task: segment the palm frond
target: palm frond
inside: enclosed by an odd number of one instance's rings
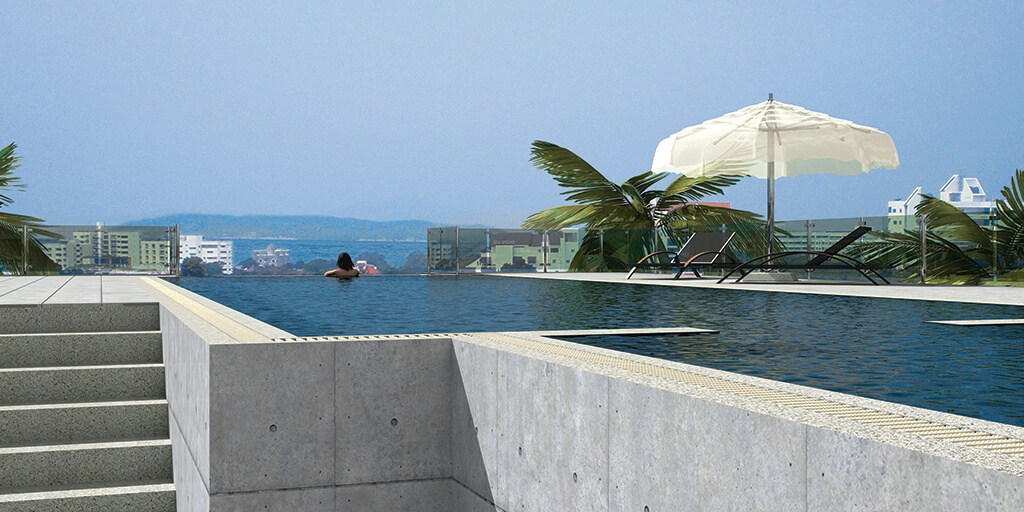
[[[25,188],[25,185],[19,183],[21,179],[13,174],[13,170],[20,166],[20,158],[13,155],[17,145],[12,143],[0,150],[0,208],[9,205],[13,202],[10,197],[1,193],[5,189],[16,189]]]
[[[1024,171],[1017,169],[1009,186],[1004,187],[1001,191],[1003,198],[996,201],[996,210],[999,221],[997,235],[997,243],[1004,268],[1014,268],[1024,256],[1024,192]]]
[[[551,143],[537,140],[533,143],[531,152],[532,156],[530,160],[535,167],[550,174],[560,186],[571,189],[562,193],[568,200],[579,203],[592,203],[623,202],[620,186],[611,182],[584,160],[571,151]]]
[[[939,234],[945,239],[964,244],[985,245],[990,243],[989,235],[965,212],[945,201],[928,195],[923,195],[923,200],[917,207],[917,214],[926,216],[929,229]]]
[[[891,233],[873,232],[869,235],[882,240],[860,243],[855,246],[856,255],[868,264],[890,265],[898,269],[912,272],[909,280],[920,278],[921,257],[921,243],[919,235],[911,233]],[[927,262],[927,276],[931,279],[947,280],[955,276],[961,276],[963,280],[975,282],[989,276],[988,269],[953,241],[947,239],[932,231],[927,231],[925,241],[925,258]]]

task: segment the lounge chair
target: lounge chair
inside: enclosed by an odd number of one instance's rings
[[[673,279],[679,279],[685,270],[692,270],[697,278],[702,277],[695,267],[732,269],[739,262],[723,252],[735,234],[731,233],[709,232],[711,233],[694,233],[668,263],[647,262],[658,255],[674,254],[670,251],[660,251],[649,254],[633,265],[631,270],[627,276],[628,280],[639,268],[660,269],[679,269]],[[717,262],[720,255],[733,261],[727,264]]]
[[[861,226],[823,251],[786,251],[760,256],[742,263],[733,268],[717,282],[721,283],[734,274],[740,272],[740,277],[735,281],[738,282],[755,270],[805,270],[809,272],[816,270],[856,270],[873,284],[879,285],[869,274],[873,274],[887,284],[890,283],[877,271],[892,268],[884,265],[867,265],[851,257],[838,253],[872,229],[866,226]],[[777,260],[788,258],[796,255],[802,255],[815,256],[802,264],[776,263]],[[826,264],[831,260],[838,263]]]

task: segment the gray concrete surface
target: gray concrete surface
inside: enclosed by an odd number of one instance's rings
[[[626,273],[611,272],[605,273],[554,272],[550,273],[489,273],[486,277],[542,279],[597,282],[644,286],[665,286],[786,293],[814,294],[916,300],[1013,305],[1024,306],[1024,287],[969,286],[898,284],[876,286],[866,282],[852,282],[821,279],[801,280],[795,283],[768,283],[728,282],[716,284],[718,278],[710,277],[702,279],[685,276],[675,281],[672,274],[636,274],[626,281]]]
[[[145,363],[160,363],[162,359],[162,340],[161,333],[157,331],[138,332],[84,333],[0,334],[0,367],[43,367],[81,365],[108,365],[134,362]]]
[[[548,339],[537,333],[515,335],[538,345],[507,343],[499,336],[475,335],[393,339],[300,339],[181,290],[175,299],[144,283],[139,285],[160,302],[174,466],[179,510],[233,510],[300,507],[312,510],[659,510],[671,509],[858,510],[866,509],[1017,510],[1024,508],[1024,458],[872,425],[630,370],[636,364],[709,376],[940,423],[1024,441],[1024,429],[888,403]],[[1020,304],[1020,291],[963,290],[967,297],[942,289],[912,292],[872,286],[801,284],[743,285],[746,289],[786,287],[786,292],[839,294]],[[653,278],[637,280],[638,285],[661,285]],[[606,357],[624,361],[621,366],[602,363]]]
[[[162,338],[158,329],[159,310],[154,299],[129,278],[83,276],[42,278],[0,276],[0,395],[0,511],[44,510],[85,511],[102,510],[170,511],[175,509],[171,442],[168,437],[168,418],[161,350]]]

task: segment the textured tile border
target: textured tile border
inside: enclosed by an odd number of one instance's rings
[[[271,339],[230,318],[207,307],[177,291],[160,280],[152,278],[141,278],[144,282],[202,319],[238,342],[249,343],[264,343],[271,342]]]
[[[494,341],[557,355],[587,362],[733,394],[885,428],[896,431],[950,442],[956,444],[1024,458],[1024,441],[958,426],[948,425],[936,422],[798,394],[646,363],[537,341],[504,333],[480,333],[471,335]]]

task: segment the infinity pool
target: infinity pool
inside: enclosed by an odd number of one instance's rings
[[[720,334],[664,337],[596,337],[571,340],[602,347],[1016,425],[1024,427],[1024,326],[962,327],[924,323],[929,320],[1024,317],[1023,307],[743,291],[471,276],[396,276],[340,280],[317,278],[185,278],[172,280],[181,286],[299,336],[652,327],[697,327],[719,330]]]

